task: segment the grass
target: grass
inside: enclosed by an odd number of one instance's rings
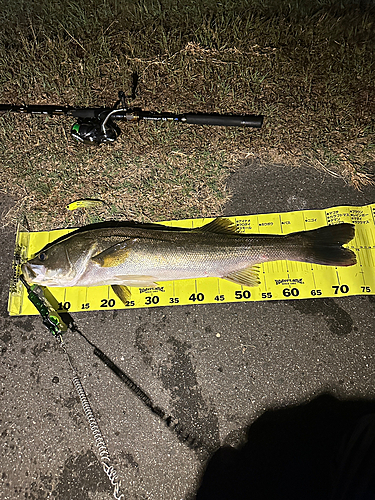
[[[138,74],[137,97],[131,105],[149,110],[178,112],[261,113],[266,117],[262,130],[190,126],[165,123],[120,124],[123,134],[114,145],[96,148],[75,144],[69,136],[72,121],[64,117],[48,118],[6,114],[0,117],[1,188],[20,200],[5,220],[22,219],[26,215],[32,229],[78,225],[105,218],[152,220],[218,215],[230,195],[225,185],[228,175],[247,157],[287,164],[310,165],[346,179],[357,188],[371,182],[375,171],[375,55],[375,7],[373,2],[355,3],[318,0],[281,2],[263,0],[215,1],[142,0],[100,0],[67,2],[2,0],[0,11],[0,102],[98,106],[112,105],[120,88],[130,95],[133,75]],[[68,211],[65,205],[78,198],[101,198],[104,203],[100,208]]]

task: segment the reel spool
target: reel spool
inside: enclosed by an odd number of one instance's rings
[[[96,118],[92,119],[89,118],[85,119],[80,119],[71,127],[71,136],[79,142],[86,144],[92,144],[99,145],[105,143],[112,143],[118,138],[121,132],[120,128],[111,120],[106,121],[105,127],[103,127],[103,121]]]

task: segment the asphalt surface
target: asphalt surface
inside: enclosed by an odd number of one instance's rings
[[[248,426],[267,411],[301,404],[313,400],[321,393],[328,393],[341,400],[375,400],[374,318],[375,302],[373,295],[332,299],[315,299],[268,302],[201,305],[119,311],[104,311],[75,314],[75,319],[80,329],[136,382],[167,415],[174,416],[173,425],[168,426],[116,377],[93,353],[93,349],[76,332],[65,335],[66,346],[80,377],[122,482],[122,491],[127,499],[186,499],[194,497],[208,462],[221,445],[238,447],[247,443]],[[0,292],[1,468],[1,498],[5,500],[22,499],[95,500],[112,498],[112,488],[99,463],[95,442],[72,383],[72,373],[65,354],[37,317],[8,317],[7,302],[15,233],[12,227],[0,231]],[[307,169],[292,169],[247,163],[229,181],[234,196],[224,211],[226,215],[232,215],[326,208],[340,204],[363,205],[374,202],[375,189],[369,187],[360,192],[327,174]],[[4,213],[13,202],[4,196],[0,201],[0,213]],[[180,435],[171,428],[177,423],[183,429]]]

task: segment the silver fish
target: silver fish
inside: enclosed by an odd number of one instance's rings
[[[56,240],[39,251],[34,258],[23,264],[22,271],[28,282],[51,287],[65,287],[111,285],[123,302],[129,299],[131,286],[153,286],[161,281],[178,280],[191,278],[218,277],[243,285],[252,286],[259,284],[258,265],[263,262],[281,260],[297,261],[332,266],[350,266],[356,263],[355,253],[342,246],[354,238],[355,232],[354,225],[347,223],[322,227],[314,230],[297,232],[286,235],[247,234],[237,232],[236,226],[229,219],[218,218],[202,227],[194,229],[177,228],[154,224],[124,223],[111,222],[86,226]]]

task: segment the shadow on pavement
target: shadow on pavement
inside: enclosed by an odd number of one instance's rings
[[[228,446],[220,448],[211,458],[204,473],[196,498],[197,500],[212,499],[247,499],[256,500],[263,499],[366,500],[375,499],[375,401],[363,400],[341,401],[330,395],[324,394],[304,405],[268,411],[259,417],[248,429],[246,444],[240,450]]]

